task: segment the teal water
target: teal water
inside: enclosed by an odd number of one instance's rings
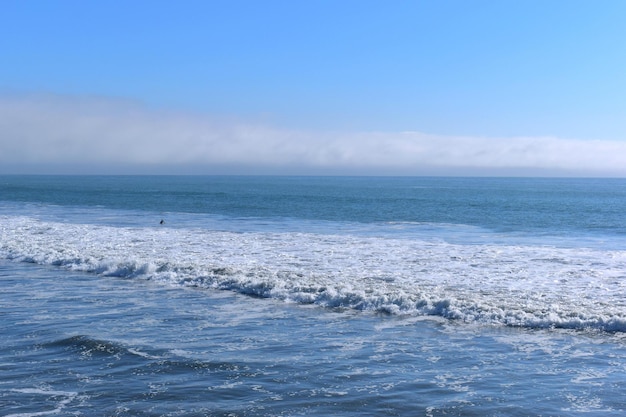
[[[98,206],[116,209],[198,213],[239,217],[289,218],[360,222],[406,222],[449,223],[479,226],[493,230],[550,232],[557,233],[603,232],[611,234],[626,234],[623,215],[626,195],[626,181],[621,179],[466,178],[412,177],[179,177],[175,176],[153,177],[132,176],[128,177],[103,176],[69,177],[24,176],[20,177],[0,177],[0,190],[3,200],[62,205]]]
[[[226,415],[249,416],[300,415],[623,415],[626,404],[623,394],[626,377],[626,258],[624,215],[626,181],[614,179],[399,178],[335,177],[70,177],[0,176],[0,328],[4,336],[0,345],[0,416],[75,415]]]

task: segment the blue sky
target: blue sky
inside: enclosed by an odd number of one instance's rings
[[[529,0],[333,1],[3,1],[0,21],[0,107],[0,172],[71,172],[294,173],[440,175],[626,175],[626,1]]]

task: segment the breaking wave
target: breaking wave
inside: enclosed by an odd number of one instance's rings
[[[0,257],[17,261],[57,266],[70,270],[128,279],[136,278],[157,281],[168,285],[227,290],[258,297],[272,298],[294,303],[314,304],[324,307],[362,310],[397,315],[432,315],[470,323],[541,328],[589,329],[619,332],[626,332],[626,275],[626,251],[580,248],[562,248],[535,245],[459,244],[402,238],[296,232],[281,233],[217,231],[195,228],[127,227],[42,221],[26,216],[0,216]]]

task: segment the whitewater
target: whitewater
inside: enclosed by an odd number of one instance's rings
[[[155,280],[165,284],[230,290],[245,294],[294,302],[395,314],[434,315],[470,322],[539,328],[564,328],[626,331],[625,286],[626,252],[614,250],[475,244],[466,245],[417,240],[333,234],[252,232],[240,233],[189,228],[182,229],[159,227],[117,227],[44,222],[21,216],[2,216],[0,256],[7,259],[50,265],[107,276]]]

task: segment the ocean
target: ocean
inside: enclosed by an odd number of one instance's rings
[[[623,416],[626,410],[626,179],[385,177],[189,176],[0,176],[0,416]]]

